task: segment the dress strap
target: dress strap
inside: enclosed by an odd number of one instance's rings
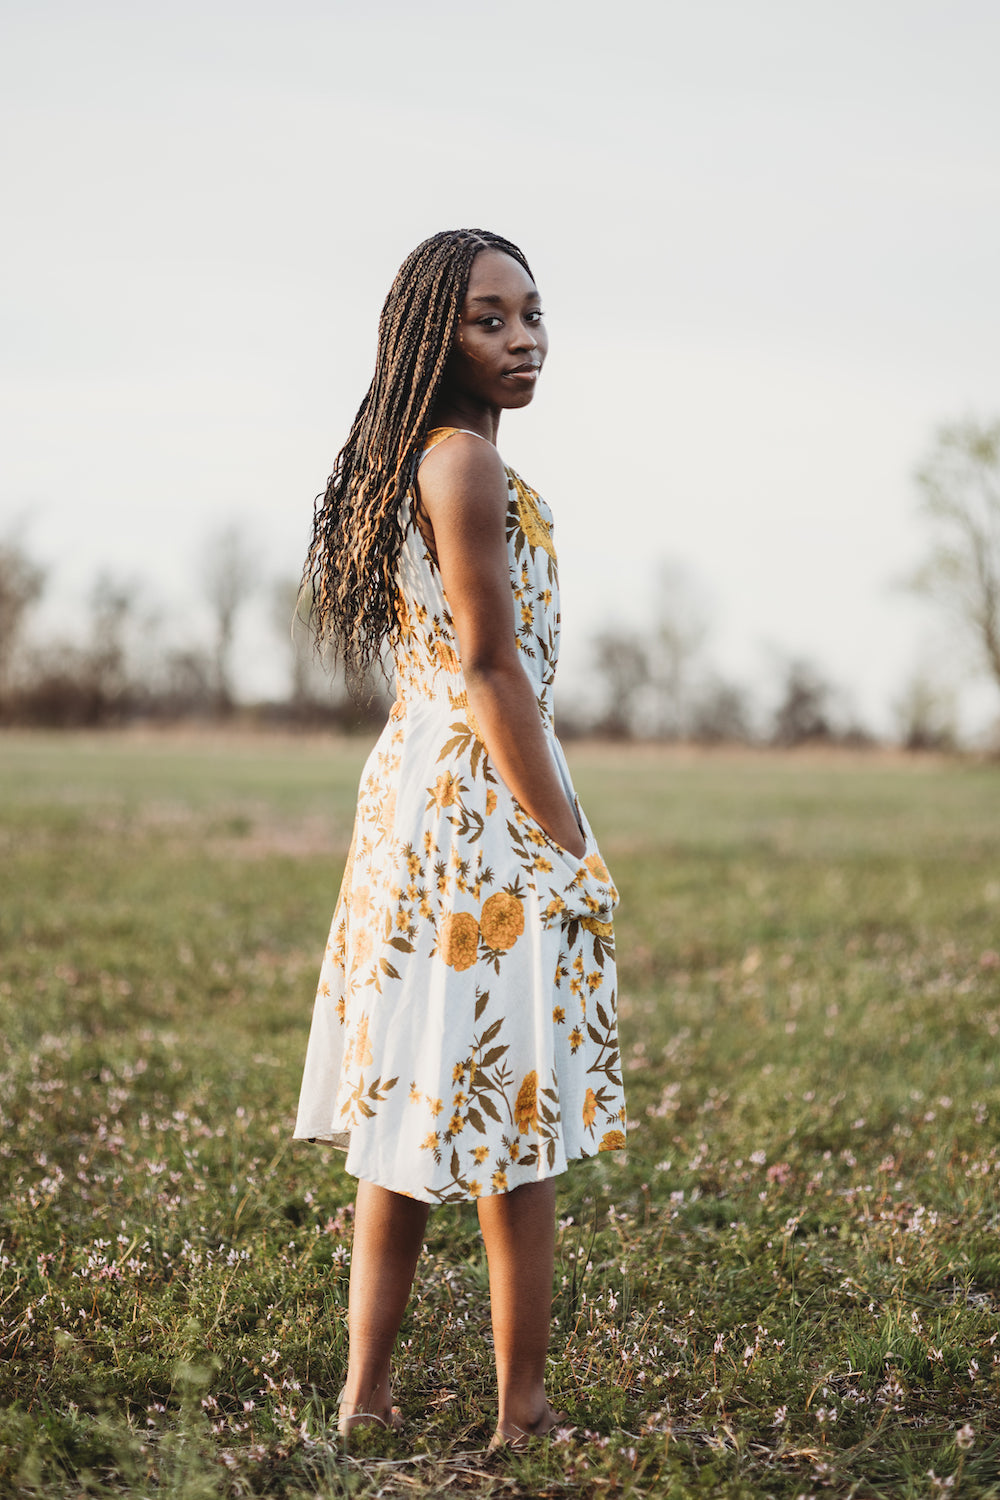
[[[457,433],[464,433],[475,436],[482,441],[490,443],[490,440],[469,429],[448,426],[431,429],[426,435],[424,445],[420,455],[420,463],[433,448]]]

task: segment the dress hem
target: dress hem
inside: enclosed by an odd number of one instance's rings
[[[553,1170],[529,1177],[514,1183],[500,1193],[487,1193],[459,1195],[444,1197],[423,1192],[415,1192],[380,1181],[373,1177],[365,1177],[345,1166],[347,1173],[359,1182],[364,1181],[404,1197],[436,1206],[451,1204],[474,1203],[481,1198],[504,1196],[532,1182],[546,1181],[565,1175],[572,1163],[593,1160],[599,1155],[612,1153],[597,1151],[567,1156],[561,1166]],[[350,1145],[339,1145],[335,1136],[318,1134],[314,1135],[293,1135],[292,1140],[331,1146],[346,1153]],[[628,1149],[624,1146],[615,1148],[615,1155]]]

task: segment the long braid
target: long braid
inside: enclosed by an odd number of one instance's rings
[[[323,494],[316,498],[311,541],[303,573],[303,588],[311,597],[311,618],[319,643],[328,643],[343,661],[350,685],[358,686],[397,630],[395,569],[406,530],[400,504],[411,486],[430,417],[439,393],[475,256],[484,249],[500,249],[532,274],[523,253],[509,241],[490,231],[466,229],[440,232],[421,243],[403,262],[381,310],[375,372]]]

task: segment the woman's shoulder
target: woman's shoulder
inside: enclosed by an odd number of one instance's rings
[[[423,492],[448,492],[457,489],[471,493],[485,486],[492,490],[502,486],[506,490],[508,482],[508,472],[496,447],[490,440],[469,430],[458,428],[435,428],[427,434],[420,465],[420,485]]]

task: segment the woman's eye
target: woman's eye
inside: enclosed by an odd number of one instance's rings
[[[531,322],[538,323],[544,318],[544,312],[540,309],[530,310],[526,315],[526,319]]]
[[[494,315],[490,315],[479,320],[481,326],[493,328],[501,326],[502,320],[498,317]]]

